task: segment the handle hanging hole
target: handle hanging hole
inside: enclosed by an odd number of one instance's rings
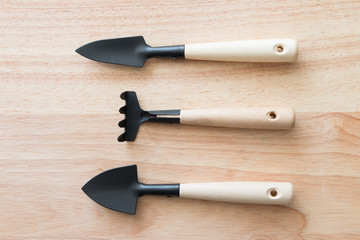
[[[267,115],[268,119],[272,120],[276,120],[278,117],[277,113],[275,111],[271,111],[267,113]]]
[[[271,188],[267,190],[267,194],[268,198],[273,199],[277,199],[281,197],[280,195],[281,195],[278,190],[279,189],[273,188]]]
[[[281,55],[285,54],[287,50],[286,47],[282,44],[276,44],[275,46],[274,44],[273,50],[276,54]]]
[[[274,189],[270,191],[270,195],[273,197],[276,197],[277,195],[277,191]]]

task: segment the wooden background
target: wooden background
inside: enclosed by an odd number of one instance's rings
[[[104,1],[61,1],[49,0],[27,1],[12,1],[2,0],[0,6],[0,208],[0,239],[194,239],[360,239],[360,1],[262,1],[258,0],[232,1]],[[288,207],[236,204],[149,196],[139,199],[137,213],[133,216],[111,211],[96,204],[81,191],[82,185],[95,175],[105,170],[134,163],[138,164],[140,180],[147,183],[225,181],[293,181],[295,194],[293,203]],[[293,64],[230,63],[158,59],[151,59],[140,69],[94,62],[80,56],[73,50],[93,40],[136,35],[143,35],[150,46],[263,38],[296,38],[299,42],[299,61]],[[241,130],[146,123],[141,127],[137,140],[132,143],[119,143],[115,140],[122,130],[116,126],[121,117],[117,110],[125,103],[118,96],[124,90],[136,90],[143,109],[249,107],[276,106],[294,108],[297,114],[296,127],[289,131]]]

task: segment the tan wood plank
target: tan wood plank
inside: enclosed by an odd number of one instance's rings
[[[360,194],[360,178],[358,174],[360,160],[360,115],[356,113],[303,113],[298,116],[297,126],[292,131],[231,130],[223,128],[215,128],[160,124],[153,123],[142,126],[137,141],[132,143],[116,143],[116,136],[121,130],[115,126],[121,115],[65,115],[25,114],[1,115],[0,123],[2,135],[1,148],[1,168],[5,177],[1,185],[1,204],[5,207],[0,217],[1,223],[14,218],[0,229],[4,237],[18,236],[22,238],[56,238],[60,236],[67,238],[135,237],[165,238],[173,234],[181,238],[197,235],[209,239],[220,232],[222,238],[231,238],[236,235],[239,239],[264,238],[295,239],[305,237],[331,238],[341,234],[358,237],[360,220],[356,213],[360,210],[357,198]],[[104,170],[134,163],[138,163],[140,179],[145,182],[263,181],[290,181],[294,183],[295,199],[289,207],[259,206],[146,196],[139,200],[138,211],[136,217],[110,211],[92,202],[80,189],[86,181]]]
[[[86,1],[21,0],[0,2],[0,174],[1,178],[0,187],[0,239],[240,239],[360,239],[359,199],[360,193],[360,27],[360,2],[356,0],[340,1],[207,1]],[[108,210],[91,201],[80,189],[85,182],[105,169],[137,163],[141,180],[147,183],[225,181],[289,181],[294,183],[295,198],[291,205],[286,207],[237,204],[148,196],[140,198],[136,215],[132,216]],[[150,59],[142,69],[97,63],[84,58],[73,52],[78,47],[95,39],[143,35],[150,46],[266,38],[296,38],[299,42],[299,60],[296,64],[233,63],[159,59]],[[132,143],[119,143],[115,140],[122,130],[116,126],[122,116],[117,111],[124,103],[118,96],[124,90],[136,90],[143,109],[185,109],[251,107],[293,107],[296,112],[296,127],[289,131],[269,131],[202,127],[146,123],[140,129],[137,140]]]

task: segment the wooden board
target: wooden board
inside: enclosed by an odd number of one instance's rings
[[[360,234],[360,42],[360,5],[359,1],[211,1],[54,1],[48,0],[21,1],[2,1],[0,5],[0,94],[0,207],[0,239],[252,239],[360,239]],[[140,180],[148,183],[224,181],[291,181],[294,185],[295,197],[293,203],[287,207],[234,204],[149,196],[140,198],[136,215],[132,216],[105,209],[88,198],[81,190],[83,184],[98,173],[108,169],[134,163],[138,164]],[[78,55],[73,51],[78,47],[95,39],[143,35],[150,45],[162,45],[267,38],[296,38],[299,42],[299,61],[294,64],[279,64],[229,63],[158,59],[150,59],[142,69],[93,62]],[[121,117],[117,110],[124,103],[118,96],[124,90],[136,90],[144,109],[251,107],[277,106],[294,108],[297,114],[296,127],[289,131],[242,130],[147,123],[141,127],[137,140],[132,143],[119,143],[115,140],[122,130],[116,126]]]

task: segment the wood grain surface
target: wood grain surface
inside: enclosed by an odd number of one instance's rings
[[[360,239],[360,4],[359,0],[309,1],[182,1],[105,1],[3,0],[0,5],[0,208],[0,239],[274,239]],[[136,215],[132,216],[105,209],[88,198],[81,190],[82,185],[95,175],[105,170],[134,163],[138,165],[140,180],[146,183],[225,181],[288,181],[294,184],[294,201],[287,207],[237,204],[151,196],[140,198]],[[94,62],[77,55],[74,50],[84,44],[94,40],[135,35],[143,35],[150,46],[269,38],[293,38],[299,41],[299,59],[297,63],[235,63],[158,59],[148,60],[142,69]],[[122,117],[117,111],[124,103],[118,95],[125,90],[136,90],[143,109],[192,109],[250,107],[293,107],[296,112],[296,127],[289,131],[231,129],[147,123],[140,128],[137,140],[132,143],[119,143],[115,140],[122,130],[116,126]]]

